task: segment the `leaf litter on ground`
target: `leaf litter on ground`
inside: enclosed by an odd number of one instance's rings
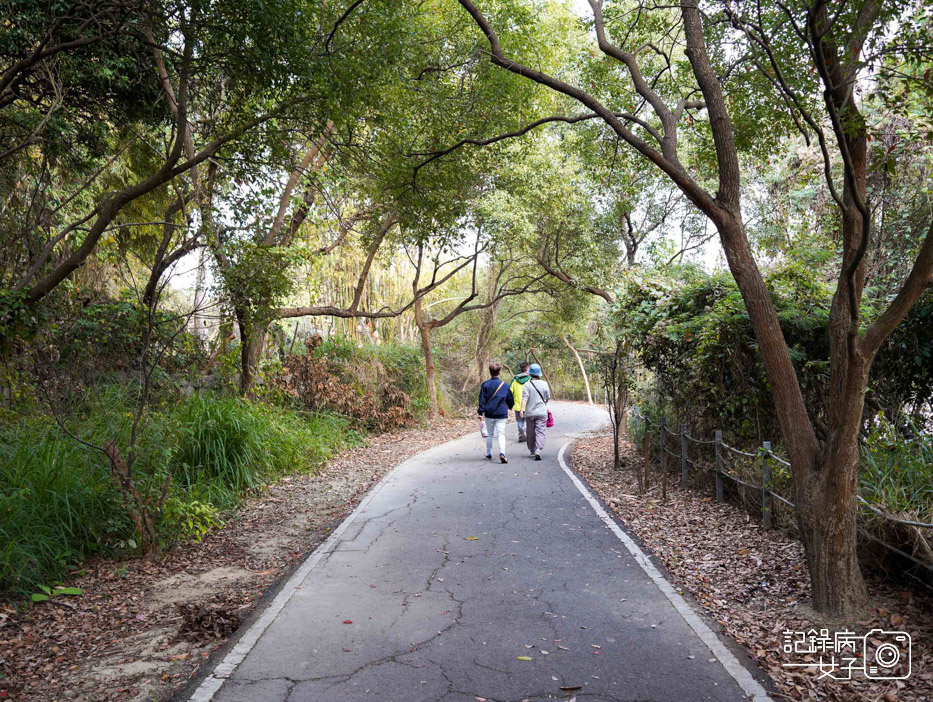
[[[686,590],[722,628],[724,632],[747,650],[749,656],[769,675],[782,694],[792,699],[813,699],[837,701],[872,700],[919,702],[933,699],[933,595],[904,583],[892,583],[875,574],[866,574],[873,605],[869,617],[857,623],[825,622],[808,606],[809,582],[803,548],[799,541],[781,529],[766,531],[738,504],[718,503],[701,487],[680,488],[673,473],[667,483],[668,501],[661,500],[657,465],[651,467],[652,488],[639,497],[634,469],[642,467],[642,459],[631,442],[622,442],[623,469],[614,471],[612,437],[596,437],[578,440],[572,448],[572,466],[663,564],[679,589]],[[819,679],[819,672],[785,667],[790,661],[783,652],[783,630],[806,631],[812,628],[840,630],[847,626],[862,635],[872,628],[908,630],[912,637],[913,674],[907,680],[870,680],[860,677],[849,682]]]

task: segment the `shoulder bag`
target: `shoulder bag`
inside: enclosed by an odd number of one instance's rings
[[[546,427],[550,428],[554,426],[554,420],[553,415],[549,409],[547,409],[547,416]],[[534,380],[529,381],[541,398],[545,402],[546,408],[549,402],[543,398],[543,395],[534,383]]]

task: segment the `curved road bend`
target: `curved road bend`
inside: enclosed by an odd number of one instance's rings
[[[679,612],[562,468],[557,455],[570,434],[606,428],[606,412],[582,405],[553,403],[557,424],[550,432],[543,461],[533,461],[516,441],[515,425],[508,425],[510,464],[486,463],[479,432],[428,450],[399,466],[367,497],[350,519],[302,565],[266,610],[191,697],[195,702],[357,702],[456,702],[570,699],[593,701],[644,700],[670,701],[767,699],[748,674],[718,642],[718,658],[686,619],[697,619],[681,600]],[[746,679],[744,691],[733,675]]]

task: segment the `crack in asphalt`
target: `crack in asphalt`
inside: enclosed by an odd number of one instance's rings
[[[549,455],[546,462],[474,468],[461,451],[429,451],[392,479],[303,582],[306,592],[325,582],[326,605],[317,604],[315,594],[301,599],[278,616],[300,616],[311,627],[348,601],[374,608],[375,623],[360,631],[369,646],[358,647],[358,660],[322,657],[317,664],[301,657],[304,632],[294,624],[275,634],[277,619],[247,658],[258,656],[249,667],[254,676],[238,669],[230,683],[245,686],[283,681],[288,687],[274,699],[338,699],[363,693],[361,684],[404,689],[412,670],[425,668],[421,689],[416,676],[406,699],[437,702],[475,699],[477,694],[463,687],[541,688],[532,676],[538,669],[558,678],[552,687],[532,693],[482,694],[490,702],[515,702],[519,699],[617,702],[656,699],[659,668],[652,668],[653,655],[671,657],[689,634],[657,632],[632,619],[634,602],[648,606],[651,615],[668,605],[656,588],[625,595],[628,587],[645,588],[646,577]],[[696,668],[692,684],[703,688],[701,699],[737,700],[726,688],[720,670]],[[348,630],[326,629],[313,633],[315,646],[338,645]],[[549,656],[535,655],[534,666],[513,661],[523,645],[530,649],[554,648]],[[568,681],[588,680],[590,690],[558,691]],[[665,699],[694,699],[690,685],[675,689],[687,693]],[[622,608],[617,604],[620,594],[635,601]],[[621,645],[598,650],[607,641],[614,643],[617,635]],[[626,673],[621,679],[612,676],[618,664]],[[625,679],[625,688],[602,690]],[[379,582],[379,590],[366,590],[366,583]],[[506,678],[490,685],[491,673]],[[614,632],[624,625],[624,637]],[[281,669],[287,675],[267,675]]]

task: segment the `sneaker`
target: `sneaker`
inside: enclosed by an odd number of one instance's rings
[[[532,450],[529,454],[529,457],[534,458],[536,457],[536,453],[533,451]]]
[[[504,454],[499,454],[499,459],[502,464],[505,464],[509,462]]]
[[[485,459],[491,461],[492,457],[492,455],[490,454],[486,454],[485,457]]]
[[[542,460],[542,458],[541,454],[536,452],[535,454],[534,452],[534,460],[538,461]]]
[[[518,442],[521,443],[526,443],[527,439],[526,435],[524,433],[520,433],[518,437]]]

